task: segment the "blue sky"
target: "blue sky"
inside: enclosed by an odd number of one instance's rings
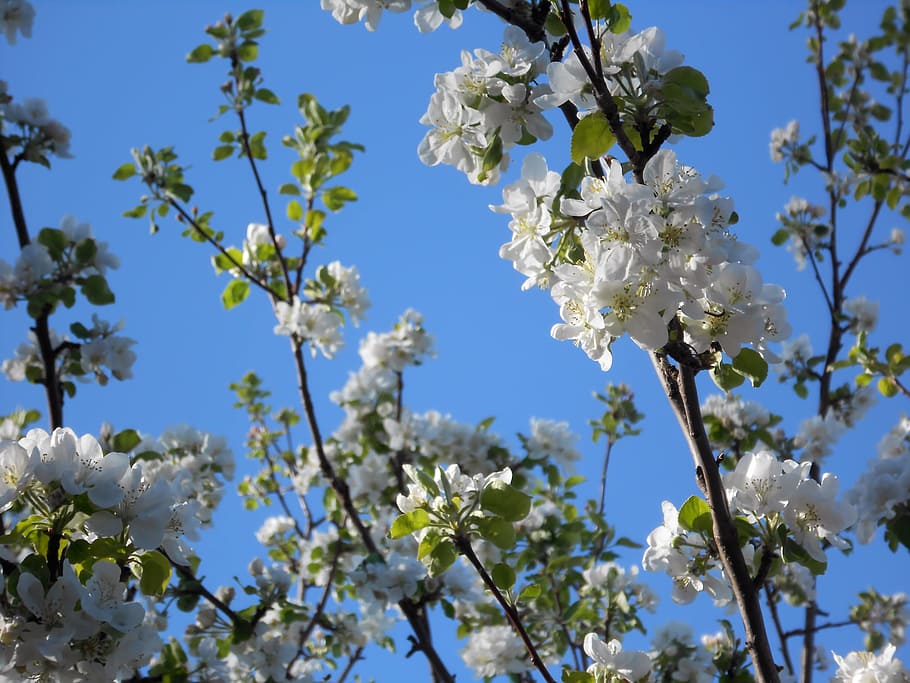
[[[312,0],[266,6],[267,33],[259,53],[266,84],[283,99],[280,107],[255,106],[251,126],[268,131],[270,159],[264,167],[265,183],[273,189],[287,180],[291,154],[278,143],[297,121],[296,94],[312,91],[326,107],[352,106],[344,138],[367,146],[346,179],[361,198],[328,222],[329,244],[315,259],[357,265],[374,304],[364,325],[347,331],[348,347],[336,361],[310,364],[322,424],[330,430],[340,414],[325,398],[357,365],[357,341],[367,329],[386,330],[408,306],[421,311],[437,341],[438,359],[406,375],[406,401],[413,411],[436,409],[470,423],[496,415],[495,431],[510,439],[534,416],[570,421],[586,457],[582,472],[596,478],[602,450],[591,442],[586,420],[598,416],[593,394],[609,382],[630,384],[646,417],[644,435],[621,443],[611,463],[607,508],[619,533],[641,540],[661,521],[660,500],[680,503],[695,491],[691,461],[644,354],[627,341],[617,344],[613,369],[605,375],[577,349],[548,337],[559,312],[544,292],[519,292],[522,279],[496,252],[509,235],[505,221],[486,207],[501,200],[501,188],[474,188],[453,168],[425,168],[415,154],[425,129],[418,122],[433,89],[433,74],[459,65],[459,50],[499,46],[502,26],[492,15],[468,12],[463,29],[420,36],[406,14],[385,16],[378,32],[338,24]],[[123,262],[110,279],[118,301],[101,315],[126,321],[125,334],[139,341],[133,380],[104,387],[84,386],[65,410],[65,422],[79,432],[96,431],[102,420],[154,434],[181,422],[229,437],[243,473],[244,416],[234,410],[227,385],[253,369],[263,377],[277,406],[296,404],[295,381],[286,339],[273,336],[274,318],[263,298],[255,296],[237,310],[225,313],[218,298],[226,280],[212,275],[207,248],[180,238],[178,225],[163,221],[161,233],[149,237],[146,223],[120,217],[143,192],[138,183],[114,183],[110,176],[137,145],[176,146],[202,210],[211,209],[228,242],[241,243],[247,223],[264,220],[245,164],[209,161],[219,132],[235,125],[224,118],[212,123],[226,69],[220,62],[188,66],[184,55],[204,39],[202,28],[228,11],[237,14],[250,7],[234,2],[86,2],[38,2],[33,38],[12,47],[0,43],[0,74],[16,98],[44,97],[52,115],[73,129],[72,160],[57,161],[52,170],[24,167],[19,176],[30,230],[57,224],[64,213],[88,222]],[[786,287],[794,330],[811,333],[818,349],[824,332],[820,297],[808,272],[797,273],[788,252],[771,246],[775,212],[794,194],[819,190],[808,175],[782,185],[782,169],[768,160],[769,131],[797,117],[807,132],[814,127],[816,90],[801,34],[786,31],[800,4],[791,2],[743,3],[653,1],[630,4],[635,29],[661,25],[670,46],[708,76],[717,125],[711,135],[675,146],[682,161],[723,179],[741,218],[738,235],[761,248],[763,277]],[[841,619],[856,592],[872,584],[885,592],[907,589],[908,557],[861,546],[847,563],[834,559],[831,574],[821,579],[822,608]],[[199,546],[210,576],[226,584],[258,550],[252,535],[261,518],[241,512],[230,495],[212,533]],[[908,283],[906,258],[877,254],[867,261],[851,292],[883,300],[878,343],[907,338],[902,302]],[[895,421],[901,407],[896,400],[880,403],[860,429],[842,441],[829,464],[848,486],[875,453],[874,444]],[[765,389],[743,393],[785,416],[791,432],[815,405],[771,381]],[[688,620],[707,632],[718,615],[705,598],[694,608],[676,609],[666,596],[659,618]],[[0,353],[6,358],[24,336],[27,322],[21,311],[9,311],[0,322]],[[44,404],[34,387],[0,382],[0,409]],[[865,35],[885,2],[864,0],[845,16],[850,29]],[[555,169],[569,163],[566,127],[554,118],[557,135],[541,148]],[[861,646],[857,631],[827,632],[820,641],[841,652]],[[10,220],[1,219],[0,257],[12,262],[16,251]],[[668,578],[654,575],[650,583],[668,597]],[[517,174],[525,150],[518,148],[506,183]],[[384,680],[374,661],[359,670]],[[630,551],[624,561],[638,565],[641,555]],[[407,661],[422,676],[423,663]]]

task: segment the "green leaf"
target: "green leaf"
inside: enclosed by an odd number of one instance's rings
[[[389,536],[393,539],[401,538],[424,528],[430,524],[430,518],[426,510],[422,508],[418,508],[407,513],[400,515],[392,524],[390,529]]]
[[[528,515],[531,505],[531,499],[528,495],[497,479],[489,482],[482,491],[480,501],[483,509],[511,522],[520,521]]]
[[[57,260],[61,257],[68,243],[68,239],[60,229],[46,227],[41,229],[37,237],[37,241],[41,244],[46,247],[52,259]]]
[[[218,161],[228,158],[233,154],[235,149],[233,144],[218,145],[213,151],[213,160]]]
[[[226,310],[230,310],[244,301],[248,296],[250,292],[250,286],[248,281],[240,279],[236,279],[231,281],[225,288],[221,297],[222,302]]]
[[[610,0],[588,0],[588,11],[591,19],[595,20],[606,19],[611,8]]]
[[[327,208],[334,212],[340,210],[347,201],[356,201],[357,197],[355,192],[348,188],[339,186],[325,190],[322,194],[323,201]]]
[[[759,387],[766,380],[768,373],[768,364],[758,351],[750,348],[741,348],[740,351],[733,360],[733,369],[745,377],[749,379],[753,387]]]
[[[711,378],[718,387],[724,391],[729,391],[743,384],[745,380],[744,376],[738,372],[729,364],[721,362],[712,368],[710,374]]]
[[[615,34],[620,34],[630,30],[632,17],[628,8],[624,4],[616,3],[611,9],[609,19],[609,30]]]
[[[140,590],[144,595],[159,596],[163,594],[169,583],[172,571],[171,565],[164,555],[157,551],[147,551],[140,556],[139,561],[141,567]]]
[[[126,180],[137,173],[134,163],[130,162],[122,165],[115,171],[112,177],[115,180]]]
[[[595,675],[586,672],[574,671],[567,668],[563,670],[561,679],[562,683],[595,683]]]
[[[97,274],[87,276],[81,287],[81,291],[88,301],[94,305],[107,305],[115,302],[115,296],[109,288],[108,284],[104,276]]]
[[[76,245],[75,254],[77,261],[82,264],[88,264],[93,261],[97,253],[97,244],[92,238],[85,238]]]
[[[445,572],[454,563],[457,558],[457,554],[453,543],[450,539],[446,538],[436,546],[430,554],[423,561],[428,570],[428,574],[431,578],[437,576]]]
[[[597,111],[580,120],[573,131],[571,141],[571,157],[573,162],[581,166],[586,158],[597,159],[607,152],[615,143],[615,138],[610,130],[609,124],[605,116],[602,112]]]
[[[684,529],[700,533],[711,533],[713,526],[713,522],[709,506],[704,500],[697,496],[693,495],[685,502],[679,510],[678,517],[678,522]]]
[[[424,557],[430,554],[443,539],[446,538],[438,529],[429,529],[426,533],[418,546],[417,559],[422,561]]]
[[[523,599],[531,600],[536,598],[540,596],[542,591],[541,587],[537,584],[529,584],[521,591],[518,597],[518,600],[525,600]]]
[[[293,221],[298,222],[303,218],[303,210],[301,204],[296,200],[292,200],[288,203],[286,212],[289,219]]]
[[[285,183],[280,186],[278,190],[279,194],[285,195],[300,196],[300,189],[297,184],[291,183]]]
[[[129,218],[139,218],[144,217],[147,211],[148,206],[144,204],[140,204],[132,209],[125,211],[122,215]]]
[[[780,246],[787,242],[791,233],[786,228],[781,228],[776,231],[771,238],[771,242],[776,246]]]
[[[141,437],[136,430],[131,429],[127,429],[119,432],[113,436],[110,443],[112,451],[122,453],[128,453],[142,441]]]
[[[516,536],[514,525],[510,522],[498,517],[484,517],[477,520],[477,528],[482,538],[492,543],[501,549],[506,550],[510,549],[515,546]]]
[[[881,377],[877,383],[877,387],[880,393],[887,398],[891,398],[898,394],[899,390],[892,377]]]
[[[265,131],[260,131],[250,136],[249,145],[251,155],[254,159],[263,160],[267,159],[267,151],[264,143],[264,139],[266,135]]]
[[[264,17],[264,10],[258,9],[253,9],[245,12],[236,19],[236,26],[242,31],[249,31],[261,27]]]
[[[491,576],[495,585],[502,590],[509,590],[515,584],[516,578],[516,573],[511,567],[504,563],[500,562],[493,567],[491,571]]]
[[[827,568],[827,563],[816,560],[809,555],[807,551],[792,538],[788,536],[785,528],[781,526],[782,542],[782,555],[785,562],[795,562],[809,569],[813,574],[818,575],[824,574]]]
[[[245,42],[237,47],[237,53],[238,59],[242,62],[250,62],[255,61],[258,56],[258,46],[252,42]]]
[[[186,58],[187,62],[194,63],[203,63],[209,61],[215,53],[214,48],[209,44],[200,44],[189,53]]]
[[[254,97],[255,99],[268,104],[273,104],[277,105],[280,104],[280,100],[274,92],[266,88],[260,88],[255,92]]]

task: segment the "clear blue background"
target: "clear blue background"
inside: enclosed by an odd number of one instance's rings
[[[314,255],[315,262],[357,264],[374,303],[364,327],[347,330],[348,347],[336,362],[313,361],[311,376],[324,432],[337,423],[340,412],[325,399],[357,367],[356,344],[366,329],[387,330],[407,306],[422,311],[437,342],[438,359],[406,375],[406,402],[413,411],[435,409],[471,424],[495,414],[494,429],[511,441],[533,415],[569,421],[578,434],[594,496],[603,449],[590,441],[587,420],[598,415],[592,395],[608,382],[631,384],[646,419],[642,436],[621,442],[611,461],[607,509],[620,534],[643,540],[661,521],[660,500],[680,503],[696,491],[691,460],[644,353],[624,339],[615,348],[614,368],[605,375],[578,350],[547,335],[559,312],[544,292],[520,293],[521,278],[496,253],[509,234],[505,220],[486,208],[501,201],[501,188],[471,187],[457,170],[422,166],[415,151],[426,129],[418,123],[433,89],[433,74],[458,66],[460,49],[498,49],[503,25],[492,15],[468,11],[463,29],[421,36],[407,15],[385,15],[376,34],[357,26],[340,26],[312,0],[266,6],[266,28],[258,64],[282,106],[257,105],[250,114],[252,128],[266,130],[271,159],[261,167],[271,189],[288,180],[292,154],[278,143],[297,121],[296,94],[312,91],[326,107],[353,106],[344,138],[367,145],[346,179],[361,199],[328,221],[328,247]],[[274,393],[272,405],[297,405],[294,374],[286,339],[273,336],[274,316],[258,294],[240,308],[225,313],[218,297],[227,280],[212,275],[209,249],[180,238],[181,227],[165,221],[158,236],[148,236],[147,222],[122,218],[143,191],[137,182],[115,183],[110,174],[129,158],[130,147],[174,145],[196,190],[194,204],[215,212],[214,224],[239,246],[247,224],[265,219],[245,163],[209,161],[219,132],[236,124],[228,118],[208,122],[222,100],[217,87],[226,79],[226,64],[187,65],[184,55],[205,38],[201,29],[228,11],[238,14],[249,7],[233,2],[38,2],[33,39],[0,46],[0,74],[17,100],[35,96],[47,99],[51,114],[73,129],[72,160],[55,161],[53,171],[23,165],[19,175],[30,232],[56,225],[65,213],[89,222],[123,262],[110,279],[118,301],[100,314],[109,319],[126,318],[125,334],[139,341],[133,380],[104,387],[83,386],[65,409],[65,423],[79,432],[96,432],[102,420],[154,434],[180,422],[227,436],[238,458],[238,477],[249,470],[241,449],[247,426],[226,386],[254,369]],[[810,332],[818,350],[826,337],[822,299],[808,271],[796,273],[789,253],[769,245],[776,213],[794,192],[820,201],[817,182],[808,173],[787,185],[767,154],[770,130],[798,117],[807,136],[817,125],[817,87],[805,58],[804,33],[786,31],[801,7],[797,2],[738,3],[654,1],[629,3],[635,29],[661,25],[668,44],[709,77],[717,124],[711,135],[676,146],[681,161],[723,178],[740,214],[739,236],[761,247],[764,279],[784,285],[795,333]],[[846,561],[833,552],[830,573],[820,579],[822,609],[842,620],[858,591],[872,585],[884,592],[907,590],[908,553],[892,555],[879,546],[860,548]],[[252,536],[263,516],[243,513],[235,496],[227,495],[213,529],[197,547],[213,584],[230,582],[260,550]],[[879,253],[866,261],[850,292],[883,301],[877,344],[906,339],[906,258]],[[839,473],[845,488],[855,479],[907,402],[881,402],[858,430],[842,440],[825,467]],[[692,607],[680,608],[669,601],[669,577],[646,576],[664,598],[653,627],[673,618],[688,621],[700,632],[714,632],[719,614],[704,595]],[[760,391],[743,390],[746,398],[762,401],[784,419],[791,433],[815,408],[772,380]],[[384,656],[372,651],[356,671],[381,681],[424,680],[424,661],[397,659],[391,675]],[[45,408],[43,395],[34,385],[0,383],[0,411],[22,406]],[[887,3],[857,0],[845,15],[848,29],[866,36]],[[22,310],[0,316],[0,354],[10,357],[29,324]],[[856,628],[822,632],[820,643],[841,653],[862,647]],[[568,160],[566,125],[554,116],[557,135],[541,149],[559,170]],[[0,258],[14,262],[17,250],[5,196],[0,211]],[[449,661],[461,667],[450,625],[441,619],[434,628]],[[63,331],[78,313],[69,311],[51,319]],[[525,149],[518,148],[506,183],[517,175]],[[274,212],[283,217],[283,199],[272,193]],[[625,646],[646,648],[646,641],[629,636]],[[641,553],[628,551],[624,562],[638,565]],[[882,239],[899,219],[882,221]],[[859,234],[860,218],[843,230]],[[799,629],[801,613],[786,625]]]

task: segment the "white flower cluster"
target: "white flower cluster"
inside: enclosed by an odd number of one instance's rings
[[[43,500],[41,509],[53,511],[72,505],[73,497],[85,495],[87,502],[74,507],[75,527],[69,534],[69,542],[84,541],[88,547],[99,538],[124,539],[137,562],[142,563],[143,551],[162,550],[171,560],[188,565],[186,537],[197,537],[199,501],[185,498],[178,485],[146,462],[134,462],[124,453],[105,453],[92,435],[77,436],[71,429],[56,429],[52,434],[33,428],[22,440],[0,442],[0,509],[7,509],[20,499]],[[8,617],[2,642],[4,671],[13,675],[52,676],[71,668],[72,680],[115,680],[121,672],[144,665],[161,643],[154,628],[143,626],[145,611],[140,603],[126,601],[127,588],[121,579],[122,568],[104,558],[80,562],[86,572],[79,580],[68,560],[63,561],[60,575],[45,586],[37,576],[25,571],[19,577],[18,592],[25,611]]]
[[[584,640],[584,652],[593,660],[593,664],[588,668],[588,672],[594,675],[596,680],[635,683],[649,677],[651,670],[651,659],[647,653],[639,651],[624,651],[619,641],[614,639],[605,644],[595,633],[588,633]]]
[[[691,626],[683,622],[671,621],[655,631],[652,641],[651,658],[656,680],[692,683],[710,683],[716,674],[716,669],[706,648],[696,646]]]
[[[838,483],[837,476],[826,472],[819,483],[809,476],[810,462],[780,461],[768,451],[758,451],[747,454],[738,462],[734,472],[723,476],[732,514],[741,514],[754,523],[763,518],[782,520],[787,526],[794,539],[817,562],[826,562],[821,540],[842,549],[850,546],[837,535],[853,524],[856,518],[856,509],[846,501],[837,501]]]
[[[581,199],[563,198],[557,215],[552,204],[559,187],[559,175],[547,170],[545,159],[532,154],[524,162],[521,179],[503,191],[505,203],[493,210],[511,214],[512,243],[503,246],[500,254],[514,262],[515,269],[528,277],[525,287],[532,283],[549,288],[564,322],[554,325],[551,333],[556,339],[573,341],[606,371],[612,366],[611,343],[625,333],[641,348],[656,351],[668,342],[668,322],[678,315],[684,327],[685,341],[698,353],[706,350],[716,341],[731,356],[738,355],[741,345],[750,344],[764,353],[767,344],[786,338],[791,333],[782,304],[785,294],[781,287],[763,283],[760,272],[751,265],[757,258],[757,250],[736,240],[728,230],[733,212],[731,200],[712,193],[720,186],[715,179],[704,180],[694,169],[678,164],[674,152],[661,150],[648,163],[643,172],[645,184],[626,183],[620,164],[613,160],[604,179],[587,177],[581,182]],[[575,229],[551,230],[555,222],[575,222],[581,235],[575,238]]]
[[[527,651],[519,637],[511,627],[506,625],[485,626],[470,633],[467,646],[462,650],[461,655],[464,662],[474,673],[475,677],[491,678],[495,676],[526,673],[534,668],[528,656]]]
[[[573,463],[582,458],[576,447],[578,435],[571,431],[569,424],[564,421],[557,422],[549,419],[531,418],[530,424],[531,432],[530,436],[523,441],[529,458],[542,460],[546,462],[554,462],[561,467],[571,468]]]
[[[144,621],[146,612],[141,603],[127,600],[127,586],[121,580],[121,568],[109,560],[97,560],[91,566],[84,583],[79,580],[70,562],[63,562],[61,574],[46,587],[36,575],[23,571],[19,576],[16,589],[20,606],[18,610],[6,610],[0,620],[0,662],[0,678],[7,680],[49,680],[88,683],[104,680],[120,680],[146,664],[163,644],[155,627]]]
[[[910,418],[903,416],[899,422],[879,443],[879,457],[869,463],[868,470],[861,475],[847,494],[847,499],[858,508],[858,521],[855,529],[858,541],[865,544],[873,541],[878,524],[895,516],[896,508],[910,500]]]
[[[618,34],[602,30],[599,26],[594,29],[600,32],[600,59],[607,89],[613,96],[627,96],[633,99],[654,104],[660,92],[661,78],[670,70],[682,64],[684,55],[676,51],[666,49],[664,33],[658,28],[652,27],[637,33],[629,31]],[[577,52],[573,52],[562,62],[552,62],[547,68],[550,91],[537,98],[536,104],[546,109],[556,107],[568,101],[576,107],[581,117],[597,110],[597,105],[587,73]],[[591,63],[591,53],[585,47],[585,55]]]
[[[826,213],[824,207],[810,203],[805,199],[794,196],[786,204],[783,212],[776,215],[777,220],[790,233],[790,239],[786,248],[793,254],[798,270],[803,270],[807,264],[809,256],[814,254],[828,234],[828,227],[819,221]]]
[[[856,519],[856,509],[847,501],[837,500],[838,478],[826,472],[819,483],[809,476],[811,462],[798,463],[792,460],[781,461],[768,451],[749,452],[740,459],[734,471],[724,475],[724,484],[732,515],[741,515],[754,524],[766,521],[773,526],[786,525],[790,538],[818,563],[826,563],[823,541],[841,549],[849,548],[849,544],[837,535],[850,527]],[[665,523],[650,533],[642,564],[646,570],[666,572],[674,579],[673,600],[684,604],[692,601],[698,592],[707,591],[718,604],[725,604],[732,599],[732,592],[718,560],[708,550],[701,534],[684,529],[679,523],[679,513],[671,503],[665,501],[662,506]],[[742,548],[748,566],[754,563],[754,546],[747,544]]]
[[[6,82],[0,80],[0,139],[3,153],[20,154],[28,161],[47,164],[46,156],[49,152],[60,158],[71,158],[70,149],[71,132],[66,126],[49,115],[46,102],[39,98],[27,98],[21,103],[15,102],[8,93]],[[0,7],[0,30],[6,34],[7,38],[14,37],[17,25],[4,20],[4,11]],[[26,28],[30,34],[30,18],[27,24],[19,22],[18,26],[26,36]],[[32,8],[26,3],[22,3],[22,7]],[[8,5],[8,0],[0,0],[0,3],[4,2]]]
[[[10,45],[14,45],[16,41],[16,32],[20,33],[24,38],[30,38],[35,11],[31,4],[26,0],[0,0],[0,30],[5,36]]]
[[[368,31],[375,31],[380,21],[383,10],[398,13],[406,12],[411,8],[412,0],[321,0],[321,8],[332,13],[333,18],[341,24],[352,24],[363,21]],[[463,19],[461,11],[456,9],[447,17],[440,9],[438,0],[417,0],[423,3],[414,13],[414,23],[420,32],[434,32],[444,21],[453,29],[460,27]]]
[[[55,360],[58,377],[65,381],[72,378],[85,383],[92,376],[100,385],[105,385],[111,376],[119,380],[132,378],[132,367],[137,357],[132,348],[137,343],[133,339],[115,334],[122,328],[122,322],[112,325],[93,314],[93,327],[84,329],[85,342],[81,343],[72,342],[67,335],[61,337],[54,329],[50,330],[51,347],[58,350]],[[28,340],[17,347],[13,358],[3,360],[0,368],[10,381],[43,380],[45,369],[35,333],[29,331]]]
[[[363,410],[372,411],[381,396],[390,396],[396,385],[396,374],[402,372],[408,365],[418,365],[433,353],[433,337],[423,328],[423,315],[409,308],[401,317],[390,332],[383,333],[369,332],[360,344],[359,352],[362,362],[361,368],[355,373],[350,373],[346,385],[340,390],[329,395],[332,401],[345,407],[348,413],[348,421],[357,422]]]
[[[145,440],[133,450],[137,454],[154,452],[160,456],[156,458],[148,457],[143,460],[144,474],[151,480],[163,479],[169,481],[179,500],[198,502],[199,506],[194,506],[194,514],[203,528],[211,525],[212,515],[222,500],[225,488],[225,480],[232,480],[235,472],[235,461],[233,453],[224,437],[201,431],[186,425],[182,425],[167,430],[155,441]]]
[[[719,562],[710,552],[701,535],[684,529],[678,524],[678,511],[672,503],[664,500],[662,507],[664,522],[647,536],[648,547],[643,556],[642,565],[646,571],[663,571],[673,578],[672,598],[676,603],[687,604],[694,600],[698,592],[705,591],[712,596],[717,605],[726,605],[732,598],[732,593]]]
[[[520,29],[511,25],[505,31],[502,47],[499,54],[477,48],[473,54],[462,51],[462,65],[453,71],[435,75],[436,90],[420,122],[431,127],[418,147],[418,155],[423,163],[432,166],[442,163],[453,166],[466,174],[470,182],[476,184],[495,184],[509,163],[508,150],[518,144],[529,144],[538,139],[548,139],[552,134],[552,126],[547,122],[535,100],[546,89],[535,82],[549,60],[544,42],[531,43]]]
[[[832,653],[839,668],[832,680],[836,682],[853,683],[859,681],[871,683],[907,683],[910,679],[910,675],[900,660],[893,658],[897,648],[892,644],[888,644],[879,654],[863,651],[850,653],[845,657]]]
[[[119,268],[119,258],[108,250],[108,243],[93,237],[91,226],[87,223],[80,223],[75,217],[68,215],[62,218],[59,229],[46,228],[48,235],[53,237],[55,248],[53,256],[47,245],[40,240],[24,246],[12,266],[0,258],[0,300],[6,310],[51,285],[59,287],[61,283],[70,284],[78,276],[105,275],[109,269]]]
[[[439,466],[433,474],[437,492],[428,491],[414,467],[404,464],[404,470],[410,480],[407,486],[407,495],[397,494],[396,503],[401,513],[408,513],[420,508],[433,512],[441,512],[451,505],[456,499],[461,502],[461,507],[466,508],[475,504],[484,488],[495,480],[510,485],[512,478],[512,471],[508,467],[488,475],[478,474],[471,476],[463,474],[459,465],[453,464],[443,469]],[[417,532],[418,539],[423,536],[424,529]]]
[[[280,301],[275,304],[274,311],[279,322],[274,329],[275,334],[294,337],[310,343],[311,351],[315,357],[317,350],[326,358],[331,360],[344,344],[341,330],[344,320],[339,310],[346,310],[355,324],[361,319],[370,304],[365,289],[360,285],[359,274],[355,266],[345,267],[336,261],[318,269],[317,280],[307,284],[307,292],[313,296],[308,300],[303,300],[297,295],[293,296],[291,303]]]
[[[779,162],[783,160],[785,151],[798,141],[800,129],[798,120],[791,120],[785,128],[778,128],[773,130],[771,134],[771,140],[769,144],[769,149],[771,160],[775,162]]]

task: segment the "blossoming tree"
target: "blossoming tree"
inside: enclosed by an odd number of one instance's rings
[[[27,338],[2,365],[8,379],[41,386],[45,406],[9,410],[0,435],[1,571],[0,672],[8,680],[344,680],[359,671],[368,676],[372,644],[424,659],[433,682],[456,680],[440,625],[467,640],[461,657],[477,677],[556,681],[811,681],[818,673],[817,633],[840,626],[860,627],[865,642],[835,656],[837,680],[907,681],[896,647],[903,643],[907,596],[861,589],[844,619],[825,614],[819,576],[855,543],[884,543],[901,562],[910,546],[910,423],[905,417],[879,441],[877,458],[846,493],[826,461],[843,433],[856,429],[876,393],[896,402],[910,398],[901,341],[876,338],[877,304],[852,289],[860,271],[900,251],[904,233],[882,224],[905,219],[910,142],[903,125],[910,51],[910,6],[885,7],[875,34],[835,42],[843,0],[812,0],[792,28],[805,31],[820,100],[820,124],[792,122],[771,134],[770,154],[789,176],[819,175],[814,199],[793,198],[768,240],[789,250],[819,293],[827,336],[810,341],[786,315],[784,288],[763,280],[756,247],[737,236],[738,214],[718,179],[688,165],[673,144],[710,135],[714,121],[707,74],[688,64],[657,28],[633,29],[634,7],[602,0],[435,0],[416,4],[414,23],[422,33],[468,21],[504,23],[500,47],[462,52],[460,67],[436,75],[417,155],[427,166],[452,165],[474,185],[503,185],[500,203],[490,206],[510,228],[499,254],[524,278],[522,289],[542,289],[555,301],[551,337],[579,346],[599,374],[621,363],[620,340],[627,336],[654,367],[653,393],[664,394],[689,453],[697,494],[660,503],[664,522],[641,540],[622,536],[622,521],[608,516],[607,475],[611,452],[632,443],[642,417],[629,387],[608,384],[592,433],[607,446],[592,489],[573,473],[581,458],[567,423],[535,418],[512,445],[491,431],[492,418],[475,425],[409,407],[404,386],[434,351],[422,314],[408,308],[389,331],[367,333],[359,345],[359,368],[329,397],[342,417],[332,430],[314,390],[313,364],[340,356],[346,325],[362,322],[370,303],[357,267],[317,258],[337,234],[340,212],[359,197],[342,179],[365,149],[342,138],[350,108],[328,109],[311,93],[296,97],[300,118],[280,139],[292,158],[289,175],[272,185],[275,150],[257,120],[285,98],[259,67],[266,17],[261,9],[225,15],[186,56],[190,63],[217,62],[226,70],[212,160],[244,166],[259,207],[244,233],[196,188],[194,172],[173,147],[140,146],[112,172],[115,180],[142,184],[141,197],[123,214],[202,244],[223,281],[223,308],[268,306],[273,334],[287,339],[297,406],[273,410],[263,378],[250,371],[230,386],[249,423],[244,448],[254,464],[237,487],[247,509],[274,509],[255,535],[265,554],[232,568],[233,584],[215,585],[196,543],[211,524],[237,466],[225,438],[184,426],[150,435],[141,424],[89,434],[68,428],[65,409],[93,384],[132,377],[135,342],[93,310],[116,300],[110,280],[120,261],[88,225],[68,215],[57,226],[32,229],[20,184],[24,169],[70,157],[70,132],[41,101],[0,87],[0,157],[17,251],[0,265],[0,299],[29,317]],[[638,547],[642,569],[664,575],[676,604],[714,603],[720,629],[698,640],[688,624],[656,621],[654,584],[617,560]],[[410,11],[411,0],[320,0],[324,18],[376,30],[386,14]],[[735,390],[765,384],[771,366],[778,379],[815,406],[798,426]],[[30,36],[36,12],[26,0],[1,0],[0,23],[9,44]],[[566,143],[555,158],[529,148],[513,181],[502,181],[520,147],[534,147],[562,128]],[[625,635],[647,632],[651,646],[629,647]]]

